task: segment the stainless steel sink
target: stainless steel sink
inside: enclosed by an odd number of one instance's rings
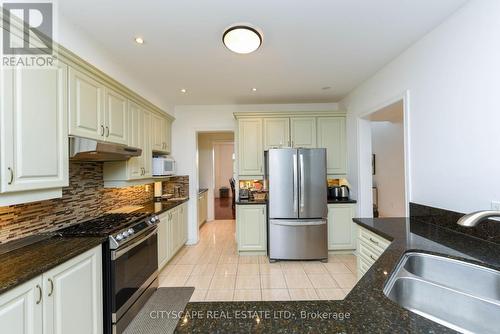
[[[412,252],[405,254],[384,288],[384,292],[386,296],[406,309],[455,330],[466,333],[500,333],[500,272],[477,265],[444,257],[421,253]]]

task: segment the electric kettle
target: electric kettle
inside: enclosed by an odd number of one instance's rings
[[[341,186],[340,187],[340,197],[345,199],[349,198],[349,187],[347,185],[343,185]]]

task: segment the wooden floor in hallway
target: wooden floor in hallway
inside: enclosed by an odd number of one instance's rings
[[[356,267],[356,257],[352,255],[330,255],[327,264],[319,261],[288,261],[269,263],[267,256],[238,256],[235,236],[235,220],[217,220],[203,224],[200,233],[200,240],[198,244],[193,246],[185,246],[160,273],[160,286],[191,286],[196,288],[190,301],[241,301],[282,300],[334,300],[343,299],[357,282]]]
[[[217,220],[228,220],[235,219],[235,211],[232,207],[232,200],[231,196],[226,198],[214,198],[214,219]]]

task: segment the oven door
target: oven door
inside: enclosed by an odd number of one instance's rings
[[[111,266],[110,270],[111,286],[111,296],[112,322],[117,323],[134,304],[156,279],[158,274],[157,232],[157,227],[155,226],[115,250],[111,251]]]

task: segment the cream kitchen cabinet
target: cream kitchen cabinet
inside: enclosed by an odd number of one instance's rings
[[[3,69],[2,74],[1,87],[2,103],[0,110],[1,121],[0,126],[0,162],[1,166],[0,181],[0,206],[61,196],[61,187],[68,186],[68,141],[67,118],[67,65],[59,61],[57,66],[53,68],[29,68]],[[59,188],[58,192],[53,190]]]
[[[208,191],[205,191],[205,192],[198,194],[197,206],[198,212],[198,227],[202,227],[200,226],[207,221],[208,215],[208,211],[207,213],[208,207]]]
[[[291,137],[291,146],[299,148],[316,148],[316,117],[293,117],[290,119]]]
[[[347,163],[345,123],[345,117],[317,117],[317,147],[323,148],[327,148],[327,174],[347,174]]]
[[[173,257],[182,246],[186,243],[188,230],[187,228],[188,220],[187,202],[186,202],[168,211],[163,213],[159,216],[160,222],[158,225],[158,265],[161,270]]]
[[[358,226],[357,243],[357,263],[358,279],[364,275],[390,244],[390,241],[387,240],[374,233],[363,227]]]
[[[254,175],[256,176],[264,174],[263,166],[264,152],[262,138],[262,119],[258,118],[254,119],[241,119],[238,123],[238,157],[239,175]]]
[[[69,135],[82,137],[121,144],[127,144],[127,134],[128,116],[127,99],[119,93],[112,89],[105,86],[102,82],[83,72],[70,67],[69,72]]]
[[[236,223],[237,245],[239,254],[266,255],[267,250],[266,205],[237,205],[236,212]]]
[[[171,149],[171,124],[169,120],[165,117],[156,113],[152,113],[152,123],[151,127],[152,133],[152,151],[162,154],[166,154],[170,153]]]
[[[264,118],[263,120],[264,146],[264,150],[268,150],[270,148],[290,147],[290,118]]]
[[[98,246],[7,292],[0,296],[0,328],[2,332],[13,334],[63,334],[67,333],[98,334],[103,332],[103,310],[101,246]]]
[[[355,214],[355,204],[328,204],[328,250],[355,250],[357,242],[356,225],[352,220]]]
[[[43,297],[42,284],[42,277],[39,276],[13,289],[8,291],[0,296],[0,329],[2,333],[17,334],[43,334],[43,318],[42,301]]]

